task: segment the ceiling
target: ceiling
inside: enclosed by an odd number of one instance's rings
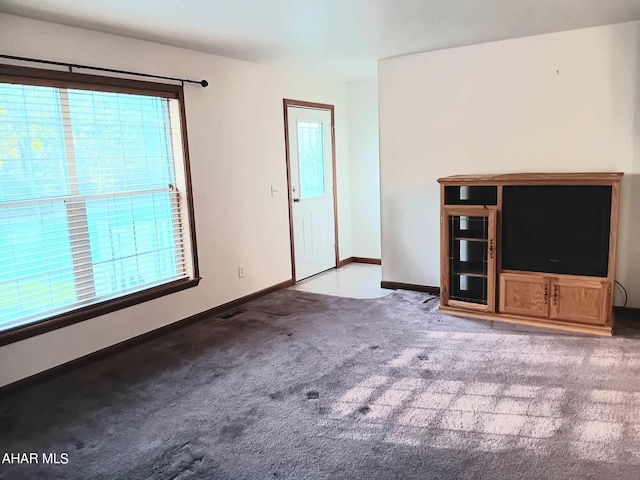
[[[261,63],[300,68],[348,80],[376,77],[378,59],[407,54],[585,27],[640,20],[640,0],[134,0],[0,0],[0,11],[13,14],[138,38]]]

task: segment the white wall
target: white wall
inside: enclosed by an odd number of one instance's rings
[[[349,184],[347,83],[316,76],[127,38],[0,14],[0,44],[2,53],[196,79],[207,78],[210,87],[186,86],[185,93],[201,281],[197,287],[19,342],[0,347],[0,386],[273,285],[291,279],[291,270],[282,99],[287,98],[335,104],[340,258],[351,257],[351,214]],[[238,279],[236,269],[239,264],[245,265],[246,278]],[[271,198],[271,184],[280,192]]]
[[[639,80],[640,22],[628,23],[504,41],[383,60],[379,62],[379,78],[383,280],[428,285],[439,285],[439,187],[435,179],[446,175],[536,171],[545,172],[622,171],[627,174],[623,180],[617,277],[629,291],[629,306],[640,308],[640,84]]]
[[[380,220],[380,187],[379,164],[378,107],[378,84],[377,79],[360,81],[348,83],[349,146],[349,154],[351,182],[352,238],[352,250],[354,256],[381,259]]]

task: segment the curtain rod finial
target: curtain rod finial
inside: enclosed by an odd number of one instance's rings
[[[203,86],[201,87],[207,87],[209,84],[207,80],[203,80],[199,83]]]

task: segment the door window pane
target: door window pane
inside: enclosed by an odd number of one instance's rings
[[[298,121],[298,148],[299,170],[300,198],[310,198],[325,195],[325,176],[323,130],[323,124],[320,122]]]

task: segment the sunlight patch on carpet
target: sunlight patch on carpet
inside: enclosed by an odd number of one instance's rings
[[[386,362],[386,370],[366,378],[349,390],[332,406],[331,413],[320,424],[339,437],[362,441],[373,440],[406,446],[498,452],[513,449],[524,449],[539,455],[551,455],[560,441],[569,454],[581,459],[640,464],[640,393],[598,388],[573,390],[562,384],[561,378],[579,374],[577,368],[597,379],[606,379],[611,364],[629,368],[637,358],[615,347],[586,350],[580,338],[563,338],[540,336],[427,331],[414,345],[399,352]],[[473,374],[481,371],[493,381],[478,381]],[[440,378],[424,379],[424,372],[436,372]],[[506,378],[518,380],[508,384]],[[608,359],[606,363],[593,359]]]

